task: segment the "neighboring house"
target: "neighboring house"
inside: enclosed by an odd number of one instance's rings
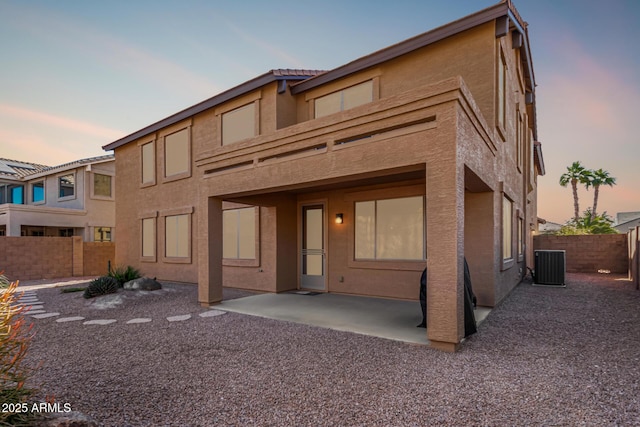
[[[635,228],[640,225],[640,212],[619,212],[616,216],[616,224],[614,227],[618,232],[623,233],[628,233],[630,229]]]
[[[76,161],[53,167],[4,159],[0,159],[0,236],[82,236],[84,241],[111,241],[115,227],[115,160],[113,154]]]
[[[428,266],[428,337],[433,347],[454,351],[464,336],[463,307],[464,257],[468,260],[479,305],[496,306],[520,281],[533,260],[532,237],[537,228],[537,177],[545,172],[536,124],[535,83],[526,24],[508,0],[459,20],[371,54],[330,71],[274,70],[175,114],[103,147],[115,151],[119,179],[116,184],[118,237],[116,263],[132,265],[159,279],[198,283],[200,304],[209,305],[222,300],[222,285],[276,293],[300,288],[328,292],[418,300],[420,273]]]
[[[559,231],[560,231],[563,226],[562,224],[551,222],[549,221],[539,222],[539,234],[553,234]]]

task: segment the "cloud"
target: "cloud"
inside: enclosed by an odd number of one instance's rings
[[[136,46],[108,33],[99,31],[96,27],[83,22],[76,21],[55,11],[41,8],[29,8],[25,6],[9,10],[13,18],[11,24],[45,41],[62,47],[68,51],[72,51],[84,57],[90,57],[97,62],[108,65],[111,69],[122,70],[134,74],[141,80],[146,81],[150,80],[160,84],[166,89],[182,93],[188,91],[199,97],[221,92],[221,88],[217,86],[207,79],[191,71],[179,64]]]
[[[39,125],[47,125],[72,131],[76,133],[107,139],[116,139],[122,137],[124,132],[95,125],[91,123],[45,113],[5,104],[0,104],[0,114],[15,119],[27,121]]]
[[[272,55],[281,59],[292,66],[297,68],[304,69],[305,67],[302,61],[273,45],[255,37],[228,21],[226,25],[236,34],[247,42],[254,45]]]

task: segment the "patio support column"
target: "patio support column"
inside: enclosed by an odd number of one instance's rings
[[[204,212],[201,213],[197,231],[198,247],[198,300],[201,305],[208,306],[218,303],[222,301],[222,199],[209,197],[200,204],[204,207]]]
[[[427,270],[427,335],[433,348],[451,352],[456,351],[464,335],[464,304],[463,293],[464,275],[463,271],[464,247],[464,168],[458,164],[455,144],[450,144],[439,151],[439,155],[427,160],[426,169],[426,222]]]

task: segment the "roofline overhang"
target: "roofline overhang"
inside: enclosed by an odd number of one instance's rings
[[[197,114],[219,105],[232,99],[262,87],[270,83],[278,81],[299,80],[307,79],[311,76],[299,75],[278,75],[272,70],[253,79],[243,83],[230,89],[163,119],[137,131],[102,147],[106,151],[113,150],[135,140]]]
[[[55,175],[72,170],[92,165],[111,162],[115,162],[115,157],[112,153],[108,155],[100,156],[99,157],[83,159],[78,161],[51,167],[44,170],[23,177],[21,181],[29,181],[51,175]]]

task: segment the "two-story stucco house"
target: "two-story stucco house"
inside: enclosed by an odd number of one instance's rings
[[[116,185],[118,238],[116,259],[118,264],[131,264],[160,279],[199,283],[199,302],[206,305],[222,301],[222,286],[277,292],[295,289],[417,300],[420,274],[428,266],[428,337],[433,347],[454,351],[463,338],[463,264],[467,257],[479,306],[495,306],[520,282],[532,258],[532,234],[537,227],[537,177],[545,172],[536,126],[535,83],[527,27],[509,0],[358,59],[330,71],[274,70],[146,127],[104,147],[115,152],[119,178]]]
[[[113,154],[85,159],[53,167],[5,159],[0,159],[0,236],[82,236],[84,241],[111,241],[115,226],[115,160]]]

